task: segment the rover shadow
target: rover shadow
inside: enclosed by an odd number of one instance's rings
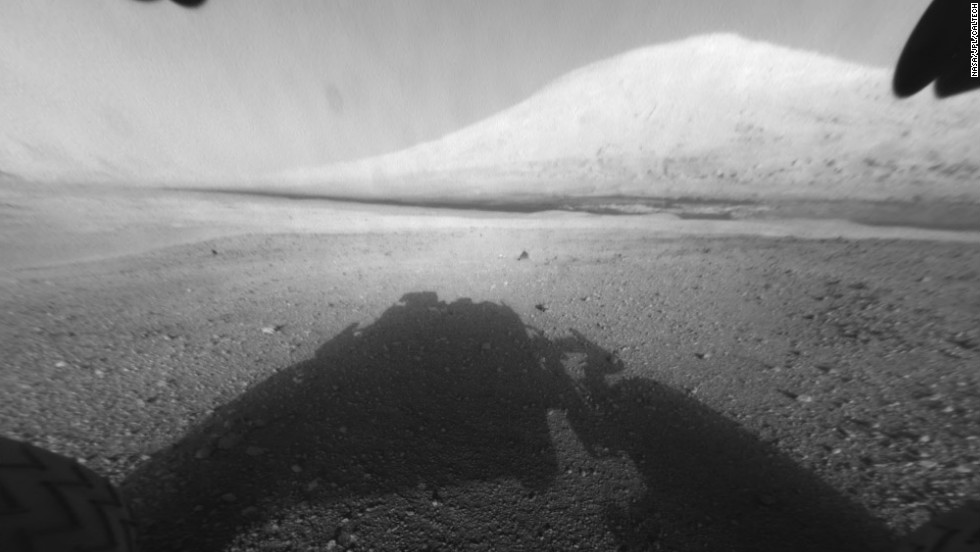
[[[280,371],[219,410],[170,449],[160,451],[124,483],[127,494],[136,499],[146,549],[219,550],[253,520],[241,512],[252,504],[294,504],[302,500],[335,501],[351,496],[376,495],[423,486],[436,495],[440,488],[469,480],[489,480],[510,477],[535,490],[547,486],[558,471],[546,416],[557,380],[547,377],[539,364],[543,339],[531,337],[518,315],[505,306],[461,299],[449,304],[438,300],[435,292],[409,293],[368,327],[352,325],[322,345],[313,358]]]
[[[624,367],[615,357],[580,334],[553,340],[526,326],[514,311],[503,305],[462,299],[446,304],[432,292],[409,293],[366,328],[352,325],[319,347],[315,357],[278,372],[217,411],[174,446],[158,452],[124,482],[125,494],[137,501],[144,550],[221,550],[245,529],[272,513],[303,503],[340,503],[349,500],[423,490],[437,500],[441,490],[468,482],[513,478],[532,491],[548,489],[559,474],[559,460],[548,424],[549,409],[564,410],[575,436],[592,455],[623,453],[632,460],[647,486],[643,498],[625,510],[609,507],[605,521],[623,550],[664,546],[676,550],[875,550],[874,538],[888,536],[872,517],[804,470],[723,417],[681,393],[647,379],[629,378],[610,385],[607,378]],[[573,353],[586,358],[584,378],[573,379],[562,364]]]
[[[578,385],[579,404],[569,410],[569,419],[578,437],[592,454],[622,454],[631,459],[645,482],[646,492],[626,509],[607,507],[607,523],[620,545],[619,550],[802,551],[852,551],[893,550],[894,536],[880,520],[783,454],[737,424],[685,393],[647,378],[626,377],[610,385],[606,379],[623,367],[609,365],[607,353],[573,330],[574,342],[562,345],[563,350],[577,349],[587,353],[584,378]]]

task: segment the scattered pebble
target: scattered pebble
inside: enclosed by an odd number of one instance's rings
[[[267,524],[264,528],[265,533],[274,534],[280,532],[281,528],[276,522],[272,521]]]

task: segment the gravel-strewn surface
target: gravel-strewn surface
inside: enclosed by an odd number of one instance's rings
[[[263,235],[220,239],[96,263],[15,272],[0,287],[0,432],[79,459],[121,485],[141,518],[145,550],[888,550],[896,535],[980,491],[980,246],[964,243],[735,237],[663,237],[641,230],[502,230],[484,229],[353,235]]]

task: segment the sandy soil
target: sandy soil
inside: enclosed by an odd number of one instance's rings
[[[145,550],[887,550],[908,528],[980,491],[980,238],[977,234],[866,227],[835,221],[698,221],[659,216],[609,217],[579,214],[500,215],[243,198],[68,190],[53,196],[10,185],[2,189],[0,297],[0,432],[76,458],[121,484],[141,519]]]

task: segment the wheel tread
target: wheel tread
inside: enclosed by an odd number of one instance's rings
[[[130,513],[120,495],[109,481],[71,459],[22,442],[0,437],[0,550],[15,552],[53,552],[62,551],[95,552],[135,552],[135,526]]]

